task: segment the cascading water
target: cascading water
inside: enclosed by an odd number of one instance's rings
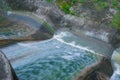
[[[115,50],[112,56],[112,59],[111,59],[113,66],[114,72],[110,80],[120,80],[120,48],[119,48]]]

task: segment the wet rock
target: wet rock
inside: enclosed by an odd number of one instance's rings
[[[29,36],[35,32],[35,30],[30,28],[29,26],[23,23],[13,22],[8,20],[6,21],[5,21],[1,23],[0,24],[0,46],[3,46],[7,44],[16,42],[17,41],[27,40],[31,40],[32,38]]]
[[[105,58],[102,58],[101,61],[94,65],[90,67],[85,68],[81,74],[75,79],[77,80],[109,80],[109,79],[111,76],[113,72],[113,70],[109,59]]]
[[[118,29],[112,38],[110,42],[115,48],[118,48],[120,45],[120,29],[119,31]]]
[[[9,62],[7,58],[4,54],[4,52],[3,54],[0,50],[0,65],[1,63],[0,68],[0,79],[3,80],[18,80],[16,75]]]
[[[53,32],[51,31],[47,28],[45,27],[48,25],[42,24],[41,27],[42,28],[40,28],[32,35],[31,36],[37,40],[44,40],[52,38],[54,34],[54,30]]]
[[[22,13],[20,14],[16,12],[17,13],[13,12],[14,13],[10,12],[9,12],[8,16],[4,16],[3,15],[4,19],[0,24],[0,47],[2,47],[9,44],[22,41],[28,41],[39,40],[43,40],[48,39],[52,37],[54,33],[54,28],[53,30],[52,26],[47,23],[46,24],[42,23],[42,20],[41,23],[35,20],[36,18],[36,17],[34,18],[35,15],[31,17],[32,16],[27,16],[30,14],[25,13],[23,13],[27,15],[22,15]]]
[[[17,42],[19,41],[11,40],[0,40],[0,48],[7,46],[8,46]]]
[[[73,16],[64,14],[58,7],[56,3],[55,2],[53,3],[46,2],[45,0],[26,0],[22,1],[16,0],[16,2],[19,1],[21,4],[18,5],[24,5],[24,1],[27,7],[36,6],[37,8],[38,9],[34,10],[35,14],[39,15],[42,18],[53,25],[55,29],[58,29],[62,27],[68,27],[72,30],[77,33],[77,32],[81,32],[82,31],[87,35],[94,38],[104,41],[111,44],[111,43],[113,44],[117,42],[115,38],[114,40],[114,36],[118,34],[116,29],[115,28],[111,28],[110,23],[109,23],[113,17],[113,9],[106,7],[102,9],[95,9],[99,6],[93,5],[94,3],[92,1],[88,1],[87,3],[75,5],[76,6],[72,6],[73,9],[77,11],[76,13],[81,16],[77,17]],[[14,2],[11,0],[7,0],[12,2],[10,4]],[[31,5],[31,6],[27,6],[30,5]],[[109,1],[108,2],[109,4]],[[114,11],[115,13],[115,10]]]

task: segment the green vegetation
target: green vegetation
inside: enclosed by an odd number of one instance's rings
[[[0,23],[6,20],[3,16],[0,16]]]
[[[46,27],[46,30],[50,31],[51,34],[54,34],[55,30],[54,29],[48,22],[44,22],[43,24],[45,29]]]
[[[54,0],[45,0],[49,2],[54,2]]]
[[[114,17],[112,21],[112,26],[117,27],[119,30],[120,28],[120,13],[117,13]]]
[[[92,1],[84,0],[57,0],[56,2],[60,9],[62,10],[67,14],[75,15],[76,13],[76,12],[71,10],[71,9],[73,6],[77,6],[79,4],[84,5],[88,4],[87,5],[88,7],[92,7],[91,6],[91,5],[90,6],[88,6],[89,4],[92,4],[93,7],[94,6],[95,9],[97,10],[101,10],[107,7],[108,7],[108,2],[101,0],[103,1],[99,0],[90,0]],[[49,2],[54,2],[54,0],[45,0]]]
[[[107,6],[108,8],[109,3],[108,5],[108,1],[104,0],[105,1],[101,0],[93,0],[89,1],[85,0],[80,0],[79,4],[80,3],[83,5],[88,7],[89,8],[94,9],[98,11],[98,10],[102,10],[106,8]]]
[[[115,14],[114,17],[112,21],[112,26],[114,26],[118,28],[119,30],[120,28],[120,2],[117,0],[113,0],[112,7],[117,10],[116,16]]]
[[[71,10],[72,7],[73,9],[73,7],[81,5],[85,7],[89,8],[96,11],[103,11],[103,10],[108,8],[111,7],[116,10],[117,10],[117,14],[114,15],[112,21],[111,20],[112,26],[117,26],[115,27],[120,28],[120,21],[119,23],[120,19],[120,2],[117,0],[112,0],[112,2],[111,2],[108,0],[57,0],[56,3],[62,11],[63,11],[67,14],[69,14],[77,16],[80,14],[77,15],[77,12],[75,10]],[[53,0],[46,0],[49,2],[56,2]]]
[[[6,4],[4,0],[0,0],[0,11],[6,12],[9,8],[8,7],[7,2]],[[4,14],[1,13],[0,16],[0,25],[6,20],[5,17],[1,16]],[[2,15],[1,15],[1,14],[2,14]]]
[[[5,11],[9,9],[8,5],[7,4],[4,0],[0,0],[0,10],[4,10]]]
[[[108,3],[106,2],[98,1],[100,2],[96,3],[98,5],[94,7],[96,7],[96,10],[101,10],[106,8],[107,6],[108,8]]]
[[[68,1],[62,0],[58,0],[57,3],[57,4],[60,8],[62,10],[67,14],[70,14],[74,15],[76,13],[70,10],[73,5],[76,5],[74,4],[78,1],[74,0]]]

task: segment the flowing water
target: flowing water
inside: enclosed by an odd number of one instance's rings
[[[55,35],[52,39],[44,41],[36,42],[30,43],[32,42],[23,43],[19,43],[2,49],[3,52],[6,53],[7,57],[11,60],[12,66],[14,67],[15,71],[20,79],[21,80],[58,80],[70,80],[74,78],[77,74],[77,73],[81,72],[81,70],[85,67],[95,63],[99,61],[98,55],[91,53],[92,51],[85,50],[75,46],[75,42],[65,42],[59,41],[63,39],[61,38],[66,38],[66,39],[70,38],[74,38],[75,36],[68,32],[62,32],[58,34],[60,35]]]
[[[67,31],[58,30],[51,39],[43,41],[27,42],[20,42],[9,46],[1,49],[6,55],[10,61],[17,75],[20,80],[73,80],[84,68],[99,62],[102,56],[106,56],[110,54],[112,51],[112,47],[109,46],[109,45],[95,39],[84,37],[86,36],[82,35],[78,37],[72,34],[71,32]],[[15,14],[14,18],[16,16]],[[23,16],[22,19],[24,19]],[[20,17],[19,15],[18,17]]]
[[[115,50],[112,56],[112,59],[111,59],[113,66],[114,72],[110,80],[120,80],[120,48],[119,48]]]
[[[96,50],[90,50],[87,45],[87,47],[82,47],[83,43],[78,43],[79,40],[79,42],[82,40],[71,33],[66,31],[62,32],[63,31],[58,31],[58,33],[54,35],[55,36],[51,39],[45,41],[31,42],[23,42],[12,45],[2,49],[2,50],[7,56],[11,62],[13,67],[14,67],[16,73],[20,80],[71,80],[75,78],[84,68],[96,63],[99,62],[101,55],[94,51]],[[87,42],[83,44],[85,45],[89,43]]]

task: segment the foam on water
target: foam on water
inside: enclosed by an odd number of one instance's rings
[[[72,34],[68,32],[62,32],[60,33],[58,34],[60,35],[56,34],[58,35],[54,35],[54,37],[52,37],[59,41],[65,44],[72,46],[76,48],[82,49],[90,52],[96,54],[96,52],[92,50],[88,49],[90,48],[79,46],[80,45],[76,45],[75,41],[73,41],[70,43],[66,42],[61,38],[69,36]],[[97,52],[97,55],[104,56],[102,54],[98,54]]]
[[[110,80],[120,80],[120,48],[119,48],[114,51],[111,59],[114,71],[114,72]]]
[[[116,68],[116,69],[113,74],[111,78],[109,79],[112,80],[120,80],[120,65],[116,63],[114,64]]]
[[[108,40],[108,36],[110,34],[102,31],[101,31],[100,33],[96,33],[96,34],[93,32],[86,32],[86,35],[97,38],[98,39],[102,40],[106,42],[110,41]]]

